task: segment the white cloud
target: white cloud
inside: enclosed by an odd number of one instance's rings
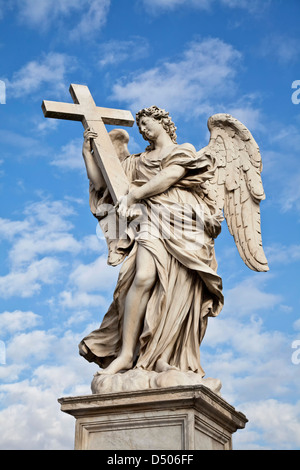
[[[35,230],[37,225],[42,226],[47,230],[51,228],[55,231],[65,231],[69,230],[74,227],[70,223],[68,219],[71,216],[75,214],[75,212],[71,205],[59,200],[50,200],[44,199],[27,205],[25,211],[24,209],[24,214],[32,230]]]
[[[100,240],[95,234],[93,235],[88,235],[83,238],[82,243],[82,247],[85,251],[98,254],[98,255],[104,251],[107,252],[107,248],[106,243],[104,240]],[[97,224],[96,229],[98,226]]]
[[[16,310],[12,312],[6,311],[0,314],[0,330],[2,336],[6,332],[13,333],[35,327],[41,320],[40,316],[30,311],[24,311]]]
[[[190,7],[194,7],[205,10],[209,9],[211,5],[213,0],[142,0],[147,10],[152,13],[156,13],[161,12],[165,10],[173,10],[181,6]]]
[[[5,131],[1,129],[0,132],[0,139],[3,146],[7,145],[15,153],[19,156],[25,157],[42,156],[47,155],[47,147],[41,146],[39,140],[28,136],[23,135],[14,131],[6,130]]]
[[[39,117],[33,120],[36,127],[39,132],[45,133],[48,131],[57,129],[58,124],[58,120],[54,119],[45,119],[41,120],[41,116],[39,116]]]
[[[271,316],[282,316],[281,296],[269,292],[263,281],[259,282],[259,275],[253,282],[247,280],[240,283],[225,294],[225,306],[219,317],[209,320],[208,328],[202,346],[202,364],[208,376],[219,378],[223,384],[222,393],[224,398],[234,406],[238,405],[244,413],[243,405],[239,403],[242,396],[244,402],[273,397],[285,397],[294,393],[298,387],[298,381],[295,366],[292,362],[292,338],[284,332],[268,328],[267,323]]]
[[[64,232],[46,231],[44,226],[31,237],[29,234],[23,234],[22,238],[15,243],[14,246],[10,252],[10,258],[14,266],[21,265],[34,259],[38,256],[50,253],[77,253],[80,251],[81,245],[78,241],[76,241],[72,235]],[[43,233],[45,237],[43,240]]]
[[[282,212],[293,211],[300,213],[300,180],[299,163],[300,137],[298,127],[294,124],[284,124],[277,122],[271,122],[267,128],[269,144],[272,150],[264,150],[263,155],[264,173],[270,180],[271,185],[277,188],[277,192],[273,199],[273,203],[277,204]]]
[[[42,29],[49,26],[50,23],[56,19],[61,16],[67,16],[74,11],[78,10],[80,7],[80,0],[18,0],[17,3],[19,10],[19,16],[22,21],[26,23],[36,27],[40,25]]]
[[[220,0],[221,4],[222,4],[230,8],[239,8],[246,9],[253,12],[257,12],[258,8],[259,10],[263,10],[268,6],[269,6],[272,0],[251,0],[253,1],[245,0]]]
[[[300,210],[300,176],[298,160],[299,160],[300,142],[299,133],[295,125],[281,125],[278,123],[271,123],[267,131],[267,135],[269,142],[270,150],[264,149],[262,153],[263,167],[263,171],[262,176],[268,180],[269,187],[277,188],[271,203],[277,205],[281,213],[282,212],[294,211],[297,214]]]
[[[29,297],[40,292],[43,284],[51,284],[60,279],[63,263],[62,259],[56,258],[53,254],[61,256],[66,253],[76,254],[82,251],[88,252],[88,246],[83,248],[82,243],[76,240],[71,233],[73,226],[69,221],[69,217],[74,213],[71,204],[63,201],[50,201],[44,200],[39,202],[28,205],[24,212],[24,220],[14,221],[7,219],[0,219],[0,238],[6,239],[11,245],[8,251],[9,273],[0,277],[0,291],[4,298],[14,296]]]
[[[106,256],[99,256],[96,260],[89,264],[80,264],[70,273],[68,284],[68,288],[60,293],[59,298],[59,303],[63,308],[75,310],[98,307],[104,312],[112,298],[108,301],[105,296],[107,294],[111,295],[112,291],[117,283],[117,278],[119,271],[119,267],[112,267],[107,265],[107,260]],[[82,317],[79,314],[79,319]]]
[[[131,61],[141,59],[147,56],[149,49],[149,45],[147,39],[140,37],[133,37],[132,39],[123,41],[113,40],[102,44],[99,48],[99,57],[100,55],[99,65],[102,67],[113,65],[117,65],[125,61]]]
[[[246,106],[244,107],[233,107],[228,109],[228,113],[230,114],[243,123],[250,131],[251,132],[258,129],[262,127],[261,120],[262,122],[261,115],[261,111],[250,106],[246,104]]]
[[[58,302],[59,308],[70,310],[75,313],[67,323],[70,324],[80,322],[86,317],[90,316],[90,311],[87,315],[86,310],[91,309],[100,309],[100,313],[104,314],[112,300],[112,292],[116,285],[119,272],[119,267],[112,267],[107,264],[107,254],[96,257],[95,261],[88,264],[79,264],[70,272],[66,287],[59,295],[57,299],[53,299],[54,303]],[[103,250],[103,245],[100,251],[99,241],[95,236],[96,240],[94,240],[91,247],[86,247],[91,251],[98,252]],[[87,243],[83,241],[83,249]],[[97,251],[94,244],[97,243]],[[105,243],[105,254],[107,250]]]
[[[30,226],[30,222],[26,220],[22,221],[13,221],[8,219],[0,218],[0,238],[11,240],[17,235],[21,234],[24,230],[28,230]]]
[[[160,107],[166,108],[170,111],[190,117],[212,112],[212,100],[217,103],[222,95],[233,96],[236,88],[234,81],[236,70],[242,55],[230,45],[217,38],[204,39],[206,40],[192,42],[177,61],[167,61],[147,71],[135,74],[131,81],[121,81],[113,86],[112,98],[119,101],[128,103],[131,109],[137,110],[144,106],[155,104]]]
[[[231,317],[224,311],[216,321],[211,320],[209,326],[205,339],[205,343],[211,347],[215,348],[219,346],[230,345],[234,352],[238,352],[238,356],[246,361],[246,365],[251,372],[252,367],[249,367],[251,361],[256,364],[266,357],[272,357],[272,353],[277,347],[280,352],[286,341],[284,335],[279,332],[265,330],[263,320],[253,314],[243,322],[241,320]],[[233,363],[229,363],[229,367],[234,367]]]
[[[147,10],[151,13],[155,13],[157,14],[167,10],[173,10],[181,6],[188,7],[196,8],[204,10],[208,10],[221,4],[227,7],[232,8],[246,9],[250,12],[256,13],[264,9],[270,4],[271,0],[252,0],[250,3],[249,0],[182,0],[142,0]]]
[[[284,125],[278,122],[279,123],[273,123],[271,130],[269,128],[269,139],[271,143],[277,147],[280,146],[280,149],[286,153],[287,149],[296,152],[298,156],[300,148],[300,137],[299,133],[298,126],[294,124],[288,124]],[[298,162],[295,158],[294,162],[285,162],[285,164]],[[281,161],[283,156],[281,152]]]
[[[0,386],[0,393],[5,396],[9,403],[6,409],[0,411],[0,421],[2,430],[1,443],[1,448],[8,450],[51,450],[72,449],[74,437],[74,422],[59,410],[56,393],[49,387],[44,390],[37,385],[32,385],[27,379],[26,381],[14,383],[8,385]]]
[[[59,296],[59,303],[62,307],[67,309],[76,310],[84,308],[98,307],[102,307],[106,305],[106,300],[100,295],[94,294],[90,294],[85,292],[62,291]],[[77,315],[77,321],[81,321],[82,317]]]
[[[8,365],[4,360],[5,366],[0,367],[0,382],[5,383],[10,382],[14,382],[18,380],[19,380],[20,373],[24,372],[26,369],[30,369],[28,364],[14,364]],[[1,395],[1,389],[0,391],[0,397]]]
[[[64,31],[65,37],[69,35],[72,39],[81,38],[84,34],[86,38],[97,33],[104,25],[109,11],[110,4],[110,0],[101,0],[101,3],[97,0],[16,0],[16,5],[18,9],[18,14],[20,21],[34,28],[37,28],[42,31],[49,30],[52,26],[59,30],[60,28]],[[68,29],[69,24],[73,24],[72,28]]]
[[[14,5],[13,6],[13,1],[15,0],[0,0],[0,20],[2,20],[7,12],[12,10]]]
[[[284,212],[294,210],[300,211],[300,172],[296,172],[289,177],[288,185],[286,185],[282,193],[281,198],[281,202],[282,208]]]
[[[16,269],[5,275],[0,277],[0,295],[4,298],[8,298],[12,296],[17,296],[25,298],[31,296],[40,292],[42,284],[52,284],[57,280],[56,277],[63,265],[55,258],[46,257],[40,260],[32,262],[30,265],[23,269]]]
[[[80,2],[81,8],[84,7],[85,9],[84,13],[81,16],[81,20],[71,32],[70,35],[71,39],[80,39],[82,38],[87,39],[91,36],[95,35],[102,28],[106,21],[110,5],[110,0],[103,0],[100,2],[97,0],[87,0],[85,6],[83,1]]]
[[[280,244],[273,244],[273,245],[266,247],[266,251],[267,257],[271,263],[289,264],[300,260],[300,245],[293,245],[287,246]]]
[[[82,264],[77,267],[70,275],[70,282],[75,286],[77,290],[88,292],[95,291],[105,292],[110,290],[116,285],[117,278],[119,271],[119,267],[114,267],[107,265],[107,258],[104,256],[100,256],[93,262],[89,264]]]
[[[288,396],[292,396],[298,390],[298,383],[296,366],[292,363],[291,337],[280,331],[267,329],[261,318],[240,320],[230,317],[224,310],[219,318],[210,320],[208,330],[202,346],[202,364],[208,376],[220,379],[223,385],[222,390],[223,398],[233,405],[238,406],[244,412],[241,396],[244,402],[275,397],[283,399]]]
[[[7,348],[7,358],[15,363],[23,363],[30,358],[32,362],[33,359],[43,360],[48,357],[50,351],[54,350],[54,346],[57,340],[56,336],[52,334],[42,330],[34,330],[34,331],[19,334],[12,338],[12,340],[8,343]]]
[[[249,315],[249,313],[255,314],[261,310],[267,309],[269,310],[280,303],[282,299],[280,295],[264,291],[267,277],[263,278],[264,273],[260,274],[252,273],[252,276],[242,281],[226,293],[226,303],[225,308],[231,315],[240,316]]]
[[[245,412],[249,420],[245,430],[238,436],[237,440],[238,446],[247,449],[253,449],[253,442],[268,442],[268,446],[264,448],[284,450],[294,450],[300,447],[300,401],[295,404],[281,402],[275,399],[267,399],[256,402],[251,402],[243,404],[243,412]]]
[[[71,396],[86,395],[90,393],[90,385],[96,366],[88,363],[78,355],[77,345],[86,332],[78,334],[68,330],[61,338],[50,331],[35,330],[29,333],[16,336],[8,346],[8,357],[10,361],[15,360],[13,366],[8,365],[0,369],[0,376],[12,382],[0,385],[0,394],[6,405],[5,409],[0,410],[0,426],[2,431],[0,449],[13,450],[41,449],[46,450],[74,449],[74,419],[61,412],[57,399],[63,396]],[[30,363],[30,379],[15,382],[19,374]],[[55,365],[49,363],[49,357],[56,357]],[[32,367],[35,362],[36,368]]]
[[[52,390],[57,390],[58,394],[61,388],[61,384],[63,384],[64,388],[74,387],[74,386],[78,381],[78,375],[76,371],[76,367],[72,367],[73,363],[72,361],[65,361],[68,363],[64,365],[41,365],[37,367],[34,371],[33,378],[33,383],[45,389],[50,388],[50,386]],[[74,361],[74,365],[77,364],[78,360]],[[64,341],[65,337],[61,340]],[[70,348],[68,352],[70,353]]]
[[[73,253],[79,252],[81,248],[81,244],[69,233],[74,226],[67,220],[74,212],[70,205],[60,201],[49,201],[46,200],[28,205],[24,212],[25,218],[23,221],[11,221],[3,218],[0,227],[0,233],[7,237],[10,235],[10,241],[13,243],[9,253],[9,258],[13,267],[18,268],[27,264],[41,256],[49,254],[66,252]]]
[[[6,219],[0,219],[0,237],[10,243],[10,247],[7,253],[9,270],[8,274],[0,276],[0,292],[5,299],[14,295],[24,297],[28,297],[39,293],[44,284],[52,284],[68,276],[70,259],[65,255],[72,254],[72,262],[76,263],[74,256],[91,253],[98,255],[107,251],[106,243],[98,239],[96,234],[86,236],[79,240],[72,235],[73,226],[69,219],[74,213],[71,202],[43,200],[27,206],[24,212],[24,219],[17,221]],[[70,285],[76,288],[76,294],[70,293],[66,288],[64,295],[60,297],[60,304],[66,307],[78,303],[79,308],[96,305],[96,301],[103,305],[103,300],[101,296],[89,296],[85,293],[93,290],[104,291],[111,288],[116,279],[117,269],[107,266],[106,256],[98,258],[90,265],[77,264],[70,277]],[[104,283],[100,279],[105,279]]]
[[[294,322],[293,326],[296,331],[300,331],[300,318]]]
[[[272,57],[277,60],[280,64],[285,65],[290,63],[294,63],[298,61],[300,54],[300,47],[299,42],[296,38],[292,37],[287,34],[281,35],[274,35],[265,37],[259,50],[260,55],[264,57]]]
[[[71,141],[67,144],[63,146],[60,152],[51,162],[51,164],[58,167],[62,169],[71,170],[80,170],[85,173],[85,166],[84,161],[82,155],[82,147],[83,139],[79,138]]]
[[[75,59],[66,54],[50,52],[42,57],[40,60],[32,60],[25,65],[19,70],[13,74],[12,78],[6,81],[7,91],[13,97],[18,98],[28,94],[33,95],[43,84],[43,86],[47,85],[50,90],[55,90],[56,93],[63,92],[67,89],[66,76],[75,66]]]

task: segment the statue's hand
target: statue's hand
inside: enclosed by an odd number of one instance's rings
[[[224,215],[220,212],[211,216],[210,216],[206,214],[204,218],[204,227],[208,234],[213,238],[217,238],[221,231],[221,225],[224,219]]]
[[[116,209],[119,215],[125,218],[131,218],[136,216],[140,214],[138,212],[136,207],[134,207],[138,200],[135,194],[134,189],[127,194],[128,195],[122,196],[120,197],[115,206]]]
[[[87,153],[91,153],[92,151],[92,146],[91,144],[93,139],[97,138],[98,134],[91,129],[92,128],[87,128],[84,132],[83,136],[84,138],[83,147],[82,151],[84,155]]]

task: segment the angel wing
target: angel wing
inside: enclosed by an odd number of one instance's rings
[[[130,153],[128,149],[129,135],[124,129],[116,129],[118,128],[111,130],[109,133],[110,138],[113,144],[117,154],[121,162],[127,157]]]
[[[261,232],[260,202],[265,199],[265,195],[261,178],[262,162],[259,148],[250,131],[239,121],[228,114],[216,114],[210,117],[207,124],[211,134],[209,145],[200,151],[209,154],[215,159],[216,169],[213,178],[205,183],[205,192],[209,199],[214,202],[217,211],[223,211],[229,230],[234,239],[240,255],[247,266],[252,270],[265,272],[269,270],[267,260],[263,250]]]

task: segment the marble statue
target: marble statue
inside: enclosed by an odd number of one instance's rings
[[[79,345],[79,352],[87,361],[96,363],[100,367],[92,382],[92,392],[96,393],[203,384],[219,394],[221,386],[219,379],[206,378],[200,362],[200,346],[205,334],[209,317],[216,317],[223,308],[222,280],[217,273],[214,241],[220,233],[224,217],[242,259],[251,270],[264,272],[269,269],[262,245],[260,213],[260,203],[265,197],[261,178],[262,164],[259,148],[248,128],[229,114],[214,114],[208,121],[210,139],[207,146],[197,151],[191,143],[178,144],[175,126],[168,112],[155,106],[143,109],[136,114],[136,122],[143,137],[149,144],[143,153],[131,155],[128,150],[129,134],[123,129],[114,129],[108,134],[104,124],[132,126],[134,122],[131,112],[97,107],[87,87],[82,85],[70,85],[70,92],[75,104],[44,101],[42,107],[46,117],[82,121],[84,129],[83,155],[90,184],[90,205],[92,213],[98,220],[107,242],[109,264],[113,266],[121,265],[118,279],[111,304],[99,328],[85,337]]]
[[[109,252],[108,263],[112,265],[122,264],[112,303],[99,328],[83,339],[79,346],[81,355],[101,367],[94,382],[98,391],[105,386],[105,377],[134,370],[129,376],[132,384],[145,374],[157,383],[168,384],[203,383],[204,372],[200,363],[200,345],[206,331],[208,318],[219,315],[223,305],[222,280],[218,275],[214,249],[214,240],[220,233],[223,213],[240,254],[247,266],[255,271],[267,271],[268,267],[262,246],[260,223],[260,201],[265,198],[261,177],[262,164],[259,149],[248,129],[230,115],[220,114],[212,116],[208,122],[211,137],[208,146],[198,151],[189,143],[179,145],[176,141],[176,127],[166,111],[153,106],[137,112],[136,121],[140,132],[149,145],[142,154],[130,155],[127,146],[129,138],[126,131],[114,129],[110,134],[130,184],[128,193],[120,197],[116,205],[112,205],[111,197],[93,154],[91,143],[97,136],[93,129],[87,128],[84,134],[83,154],[90,183],[90,204],[92,212],[98,219],[105,232],[112,218],[119,217],[127,218],[126,236],[119,239],[109,237],[109,230],[106,231]],[[197,223],[196,208],[201,216]],[[130,222],[138,220],[132,229]]]

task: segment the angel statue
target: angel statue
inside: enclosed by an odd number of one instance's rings
[[[178,144],[175,126],[168,112],[155,106],[138,111],[136,121],[140,132],[149,145],[141,154],[130,155],[127,146],[129,138],[126,131],[113,129],[110,134],[130,184],[128,194],[121,197],[114,207],[100,170],[94,159],[91,142],[97,136],[91,127],[84,132],[83,154],[90,183],[90,207],[106,235],[109,253],[107,262],[112,265],[122,264],[112,302],[99,328],[84,338],[79,345],[80,354],[86,359],[99,365],[101,369],[95,374],[92,384],[93,392],[140,389],[203,383],[218,393],[221,386],[218,379],[205,378],[200,362],[200,345],[205,334],[209,317],[217,317],[223,306],[222,281],[218,274],[213,241],[219,235],[224,217],[241,256],[247,266],[254,271],[268,271],[268,264],[263,250],[260,226],[260,201],[265,198],[261,177],[262,165],[259,148],[248,129],[229,114],[216,114],[209,118],[210,141],[206,147],[198,151],[190,143]],[[112,238],[108,228],[111,220],[126,219],[125,236]]]

